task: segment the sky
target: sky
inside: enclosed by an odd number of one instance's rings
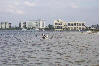
[[[68,21],[82,21],[86,22],[87,25],[98,24],[99,22],[99,0],[0,0],[0,22],[8,21],[8,22],[12,23],[13,26],[18,25],[19,22],[27,21],[32,20],[42,19],[45,20],[46,24],[46,25],[51,24],[53,24],[53,21],[57,19],[61,19],[67,22]]]

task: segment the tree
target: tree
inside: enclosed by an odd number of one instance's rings
[[[49,24],[50,25],[46,26],[45,30],[54,30],[54,26]]]
[[[49,24],[48,26],[49,30],[54,30],[54,26]]]

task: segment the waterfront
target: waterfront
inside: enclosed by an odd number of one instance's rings
[[[0,66],[98,66],[99,64],[99,33],[90,34],[83,32],[84,33],[78,32],[55,32],[44,32],[26,31],[16,31],[3,30],[5,31],[0,31]],[[42,39],[42,33],[47,34],[49,35],[48,39]]]

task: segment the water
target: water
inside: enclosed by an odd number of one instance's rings
[[[95,66],[99,64],[98,61],[99,63],[99,35],[98,33],[92,34],[88,34],[84,32],[85,33],[77,32],[48,32],[50,31],[46,32],[33,31],[27,30],[29,31],[13,30],[1,30],[0,33],[0,66],[90,66],[94,65]],[[49,35],[48,39],[42,39],[42,33],[47,34]]]

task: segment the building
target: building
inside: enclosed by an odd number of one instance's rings
[[[54,29],[57,30],[85,30],[86,29],[85,22],[78,22],[80,21],[72,22],[66,22],[60,19],[56,20],[54,22]]]
[[[98,25],[93,25],[89,28],[95,30],[99,30],[99,25],[97,24]]]
[[[11,23],[5,22],[1,22],[0,25],[0,29],[7,29],[11,28]]]
[[[67,26],[68,30],[85,30],[86,29],[85,22],[80,22],[76,21],[78,22],[67,22]]]
[[[26,28],[26,22],[20,22],[19,25],[20,28]]]
[[[54,29],[57,30],[65,30],[67,26],[65,25],[67,25],[66,22],[60,19],[56,20],[54,22]]]
[[[20,28],[33,29],[44,29],[45,28],[45,24],[44,20],[36,20],[32,21],[20,22],[19,25]]]

